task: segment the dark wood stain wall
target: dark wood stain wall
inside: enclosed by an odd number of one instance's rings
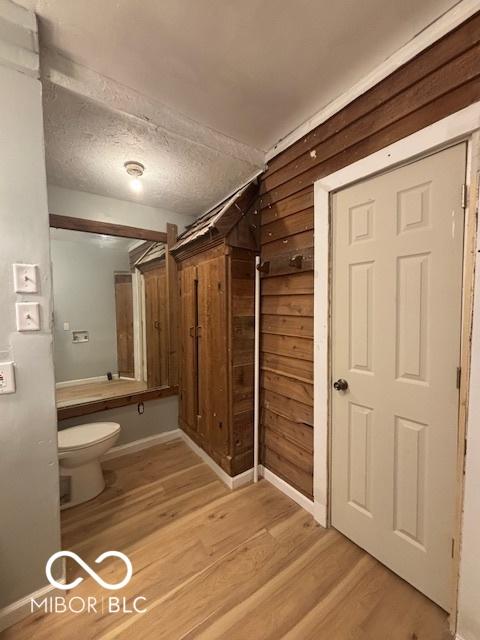
[[[261,181],[260,193],[262,262],[269,262],[269,273],[262,274],[262,329],[261,362],[262,411],[261,424],[263,464],[307,496],[312,497],[313,455],[313,182],[444,117],[480,100],[480,12],[471,18],[270,161]],[[291,265],[291,259],[300,255],[303,260]]]

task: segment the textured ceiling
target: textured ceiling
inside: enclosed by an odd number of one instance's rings
[[[454,0],[248,0],[80,0],[16,0],[39,15],[45,99],[48,179],[60,185],[170,209],[196,215],[226,196],[263,166],[264,151],[363,77],[458,1]],[[123,162],[132,159],[146,164],[143,194],[135,195],[129,190],[123,170]]]
[[[47,81],[44,85],[44,109],[47,173],[49,181],[60,186],[165,208],[178,213],[197,215],[214,204],[248,178],[256,169],[253,164],[157,128],[149,123],[124,113],[118,112]],[[134,193],[130,186],[131,180],[123,167],[127,160],[139,160],[145,165],[145,172],[141,180],[143,188],[141,193]]]

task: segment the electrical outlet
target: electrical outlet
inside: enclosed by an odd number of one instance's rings
[[[7,394],[14,393],[15,391],[14,362],[4,362],[0,364],[0,394]]]

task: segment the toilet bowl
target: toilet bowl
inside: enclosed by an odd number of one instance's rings
[[[105,482],[99,459],[115,444],[120,432],[120,424],[110,422],[85,424],[65,429],[58,432],[58,445],[61,495],[61,509],[66,509],[90,500],[102,492],[105,487]]]

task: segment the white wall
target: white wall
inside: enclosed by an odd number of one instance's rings
[[[131,405],[97,413],[81,418],[73,418],[61,421],[58,428],[62,429],[87,422],[108,421],[116,422],[122,425],[122,429],[116,445],[124,444],[147,437],[173,430],[178,428],[178,400],[176,395],[168,397],[149,401],[144,403],[144,413],[139,415],[137,405]]]
[[[49,213],[65,215],[151,229],[165,232],[167,222],[176,223],[180,233],[186,224],[190,224],[194,219],[189,216],[181,216],[176,213],[83,192],[65,189],[49,184],[48,191]],[[143,415],[138,414],[136,405],[125,406],[115,410],[62,421],[58,427],[62,428],[94,421],[111,420],[119,422],[123,430],[118,443],[124,443],[173,429],[178,427],[178,396],[145,402]]]
[[[99,376],[106,376],[107,372],[118,373],[116,314],[115,288],[114,273],[130,271],[127,241],[111,238],[107,241],[93,240],[76,231],[52,230],[51,245],[54,309],[54,358],[56,382],[75,380]],[[72,334],[75,330],[83,330],[89,333],[89,342],[73,343]],[[64,322],[69,324],[69,331],[64,330]],[[101,236],[90,236],[97,239]]]
[[[166,231],[167,222],[178,224],[179,234],[185,226],[193,222],[194,217],[175,213],[164,209],[156,208],[134,203],[129,201],[119,200],[90,193],[67,189],[49,183],[48,192],[49,213],[114,223],[160,231]]]
[[[9,67],[0,59],[0,310],[0,349],[11,348],[16,367],[16,394],[0,396],[0,622],[3,618],[2,608],[46,585],[45,564],[50,555],[60,548],[58,468],[56,439],[57,435],[52,348],[48,209],[44,154],[41,90],[40,82],[36,78]],[[12,266],[15,262],[33,263],[39,265],[40,293],[33,295],[16,295],[13,289]],[[41,304],[41,332],[17,333],[15,321],[15,303],[22,300],[35,300]],[[11,28],[15,34],[33,22],[33,16],[13,4],[0,0],[0,23],[4,14],[8,17],[0,26],[0,46]],[[23,59],[32,60],[34,53],[21,48],[16,66],[21,68]],[[15,57],[15,47],[5,48]]]

